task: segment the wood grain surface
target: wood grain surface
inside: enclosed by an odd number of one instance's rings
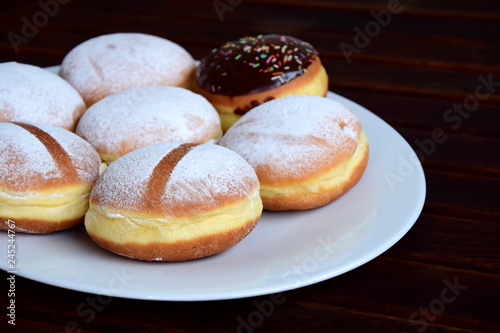
[[[500,130],[500,2],[492,0],[459,1],[391,0],[288,0],[154,1],[52,0],[28,1],[1,1],[0,62],[14,61],[43,66],[59,65],[66,53],[85,40],[106,33],[132,31],[158,35],[180,44],[196,58],[200,58],[223,42],[244,36],[271,33],[289,34],[308,41],[317,48],[330,78],[330,90],[361,104],[394,127],[420,155],[425,172],[428,192],[423,212],[411,230],[389,250],[359,268],[320,283],[279,294],[223,301],[195,302],[158,302],[102,297],[43,284],[20,277],[16,278],[16,326],[8,325],[8,274],[2,270],[0,326],[3,332],[386,332],[500,332]],[[430,143],[437,128],[447,139]],[[25,24],[39,22],[36,31],[26,31]],[[218,13],[214,5],[223,3],[227,10]],[[96,304],[82,314],[82,304]],[[14,34],[25,39],[12,43]],[[369,38],[358,37],[360,30]],[[347,55],[346,46],[353,52]]]

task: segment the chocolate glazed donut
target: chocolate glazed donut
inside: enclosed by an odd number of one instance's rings
[[[227,43],[213,50],[205,57],[201,61],[196,70],[193,86],[194,91],[203,95],[215,106],[221,117],[223,130],[226,131],[239,117],[255,107],[270,100],[291,95],[310,95],[325,96],[328,89],[328,77],[319,57],[319,53],[311,44],[290,36],[271,34],[242,38]]]

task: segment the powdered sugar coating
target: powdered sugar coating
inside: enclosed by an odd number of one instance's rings
[[[244,198],[257,189],[259,185],[257,177],[253,169],[242,157],[226,148],[211,144],[200,144],[190,150],[175,166],[163,189],[161,196],[161,203],[158,207],[154,207],[155,211],[169,215],[194,214],[219,207],[225,201],[233,202]],[[91,194],[90,202],[101,206],[132,211],[141,211],[148,202],[157,198],[144,198],[153,171],[162,159],[181,144],[177,142],[169,142],[149,146],[138,149],[118,159],[109,166],[99,178]]]
[[[99,156],[92,146],[74,133],[54,126],[30,123],[48,134],[57,141],[71,159],[71,163],[77,175],[77,179],[67,179],[63,170],[59,168],[57,162],[43,143],[37,137],[18,125],[8,122],[0,122],[0,129],[0,175],[0,186],[16,192],[23,193],[27,190],[43,190],[52,184],[67,185],[78,183],[93,183],[97,178],[99,174],[100,161]]]
[[[116,33],[96,37],[83,42],[70,51],[63,60],[60,68],[59,74],[74,86],[80,93],[89,106],[108,95],[131,88],[146,86],[185,86],[190,79],[195,69],[194,60],[186,50],[177,44],[166,39],[150,35],[138,33]]]
[[[85,110],[85,105],[83,99],[75,89],[67,82],[58,76],[42,68],[26,64],[11,62],[6,63],[0,63],[0,121],[29,121],[57,126],[70,130],[74,130],[77,122]]]
[[[238,153],[253,166],[262,182],[278,184],[295,180],[305,179],[322,170],[330,169],[351,156],[356,149],[361,126],[360,122],[352,112],[340,103],[324,97],[299,95],[280,98],[265,103],[253,109],[237,121],[224,135],[219,144]]]
[[[110,154],[116,156],[121,156],[133,150],[146,146],[162,142],[181,141],[204,143],[217,138],[221,135],[220,119],[216,110],[205,98],[184,88],[157,86],[128,89],[104,98],[89,108],[79,122],[76,133],[92,144],[100,154]]]

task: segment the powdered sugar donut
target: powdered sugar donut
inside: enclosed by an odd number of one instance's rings
[[[147,86],[168,86],[189,87],[195,67],[194,60],[186,50],[177,44],[161,37],[138,33],[116,33],[96,37],[83,42],[70,51],[63,60],[58,74],[65,79],[79,91],[88,106],[111,94],[131,88]]]
[[[22,122],[0,122],[0,191],[0,230],[8,230],[7,221],[12,220],[16,231],[31,233],[48,233],[69,228],[81,223],[88,208],[88,201],[91,189],[99,174],[100,166],[99,155],[91,145],[75,134],[66,130],[54,126]]]
[[[359,181],[366,167],[368,159],[368,141],[356,116],[342,104],[324,97],[299,95],[286,97],[267,102],[251,110],[235,123],[226,133],[220,141],[221,145],[233,150],[246,159],[254,168],[259,178],[264,209],[271,210],[296,210],[316,208],[332,201],[345,193]]]
[[[256,225],[262,213],[262,204],[259,194],[259,183],[253,168],[239,155],[228,149],[212,144],[203,144],[170,142],[153,145],[138,149],[116,160],[100,176],[91,194],[90,207],[85,219],[85,225],[88,233],[99,245],[118,254],[144,260],[169,261],[181,261],[209,256],[225,250],[242,240]]]
[[[103,161],[107,163],[111,162],[131,151],[142,147],[162,142],[175,141],[180,141],[200,143],[215,142],[222,134],[220,119],[216,110],[205,98],[184,88],[156,86],[154,87],[144,87],[131,89],[114,94],[99,101],[88,109],[79,122],[76,133],[92,144],[99,153]]]
[[[73,132],[79,119],[85,111],[85,103],[79,94],[73,87],[60,77],[42,68],[22,63],[10,62],[0,64],[0,121],[27,121],[57,126]]]

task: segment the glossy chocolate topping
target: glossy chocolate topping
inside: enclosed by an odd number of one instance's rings
[[[290,81],[299,76],[304,74],[311,63],[318,59],[318,53],[310,44],[290,36],[274,34],[260,35],[256,37],[245,37],[235,41],[228,42],[216,49],[202,59],[196,71],[196,80],[200,87],[211,92],[223,95],[233,96],[251,94],[277,87]]]

